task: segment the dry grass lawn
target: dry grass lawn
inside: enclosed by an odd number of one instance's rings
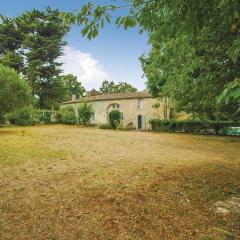
[[[40,127],[12,128],[0,128],[0,239],[24,239],[54,240],[101,239],[164,239],[169,240],[174,239],[229,240],[240,239],[240,182],[240,139],[232,137],[222,137],[200,136],[178,134],[131,132],[104,130],[71,126],[42,126]],[[232,198],[237,203],[232,207]]]

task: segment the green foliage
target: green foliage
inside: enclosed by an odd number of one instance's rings
[[[111,82],[106,80],[102,82],[102,85],[99,90],[103,94],[119,93],[126,92],[135,92],[138,90],[129,84],[130,83],[125,82],[121,82],[117,84],[115,84],[112,80]]]
[[[78,82],[77,77],[71,74],[66,74],[68,75],[61,76],[61,78],[63,82],[65,85],[66,91],[67,89],[68,98],[70,98],[74,95],[75,95],[77,99],[83,96],[86,91],[84,87],[82,86],[80,82]]]
[[[187,2],[178,0],[173,6],[172,1],[164,3],[164,8],[155,3],[157,13],[148,18],[155,18],[153,22],[162,21],[162,24],[158,28],[151,30],[147,27],[147,22],[142,23],[149,32],[149,38],[152,45],[152,49],[148,55],[141,58],[143,68],[144,72],[148,79],[147,86],[151,93],[155,96],[164,95],[175,100],[177,108],[202,118],[217,119],[233,119],[234,108],[236,110],[236,101],[231,101],[227,105],[222,103],[218,105],[215,100],[218,95],[223,91],[226,85],[239,75],[239,57],[237,49],[238,36],[230,33],[232,21],[228,22],[225,16],[230,16],[234,13],[230,2],[223,8],[219,6],[219,1],[196,1],[191,4],[191,11],[187,11]],[[160,20],[161,13],[165,13],[163,18]]]
[[[1,58],[0,59],[0,63],[4,64],[6,66],[13,68],[19,73],[22,71],[23,67],[23,58],[21,52],[21,51],[16,52],[16,50],[21,48],[23,40],[23,33],[19,32],[12,18],[11,18],[0,16],[0,54]]]
[[[111,16],[108,10],[113,11],[116,7],[112,5],[106,6],[98,6],[94,7],[92,2],[88,2],[88,3],[84,5],[80,11],[75,11],[74,13],[70,12],[64,13],[61,14],[62,18],[64,19],[66,24],[73,24],[75,23],[81,26],[81,32],[82,36],[86,36],[88,39],[92,39],[96,37],[98,35],[99,31],[99,27],[104,28],[104,24],[105,20],[106,22],[110,23],[111,19]]]
[[[33,108],[31,107],[25,107],[20,109],[19,109],[13,112],[5,114],[5,119],[11,123],[9,124],[14,124],[22,126],[32,125],[33,123],[32,116],[33,112]]]
[[[56,112],[55,117],[55,122],[57,123],[61,123],[62,121],[62,116],[60,112],[58,112],[60,111]]]
[[[212,121],[190,120],[181,121],[175,120],[171,120],[152,119],[150,122],[152,130],[157,132],[161,131],[174,132],[188,133],[205,134],[215,134],[217,135],[222,134],[226,134],[229,127],[240,126],[240,122],[224,121]]]
[[[57,113],[55,111],[47,110],[41,109],[43,110],[34,110],[32,115],[32,119],[34,124],[48,124],[52,123],[52,114],[53,116]]]
[[[26,81],[21,78],[14,70],[6,67],[0,64],[0,121],[3,120],[3,116],[7,113],[11,112],[29,105],[32,101],[31,92],[31,90]]]
[[[81,104],[78,108],[78,112],[80,124],[81,123],[85,125],[89,124],[92,117],[93,117],[94,113],[92,107],[92,105],[85,102],[86,103]]]
[[[9,51],[5,51],[5,52],[2,56],[0,60],[1,64],[3,64],[3,65],[14,69],[19,73],[21,73],[21,71],[19,70],[23,69],[24,65],[23,64],[23,58],[20,54],[13,52]]]
[[[66,106],[62,108],[59,113],[61,114],[61,121],[63,124],[67,124],[72,125],[77,124],[78,120],[75,112],[72,106]]]
[[[36,99],[37,107],[50,109],[51,107],[57,108],[59,103],[66,99],[67,94],[65,86],[59,77],[61,70],[60,68],[61,64],[56,61],[62,54],[62,48],[66,43],[63,38],[69,30],[69,28],[59,16],[59,11],[48,8],[44,11],[34,10],[26,12],[15,18],[10,18],[2,17],[2,20],[0,24],[0,62],[5,65],[12,67],[17,71],[23,75],[30,85],[33,91],[33,95]]]
[[[226,85],[226,86],[223,92],[219,95],[217,99],[218,103],[225,102],[227,104],[233,100],[235,100],[237,103],[236,108],[237,106],[236,113],[237,115],[240,111],[240,78],[238,78]]]
[[[45,124],[50,124],[51,122],[51,112],[42,112],[44,113],[40,115],[39,120],[41,122]]]
[[[113,111],[109,112],[108,119],[109,117],[109,124],[111,128],[115,129],[119,126],[121,119],[121,115],[120,111],[116,110],[111,110]]]

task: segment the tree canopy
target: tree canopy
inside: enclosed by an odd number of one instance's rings
[[[65,85],[67,91],[68,97],[69,98],[70,98],[74,95],[78,98],[82,97],[86,91],[85,89],[77,79],[77,77],[71,74],[68,74],[66,75],[61,76],[61,77],[62,80]]]
[[[135,88],[130,84],[126,82],[121,82],[117,83],[117,84],[112,81],[110,81],[104,80],[99,90],[101,92],[99,93],[106,94],[116,93],[127,92],[135,92],[138,90]]]
[[[240,66],[240,21],[239,17],[240,9],[240,2],[236,0],[201,0],[197,1],[185,0],[128,0],[124,6],[115,5],[103,6],[95,6],[91,3],[84,5],[82,9],[73,13],[72,12],[61,14],[67,23],[77,23],[81,28],[82,35],[86,36],[90,39],[97,36],[99,28],[104,26],[104,22],[111,22],[112,13],[123,7],[130,9],[127,15],[118,17],[115,22],[117,26],[122,26],[126,29],[130,27],[140,26],[140,32],[147,31],[149,42],[152,46],[150,52],[140,58],[144,72],[148,80],[146,85],[154,97],[169,97],[175,100],[176,105],[179,110],[183,110],[201,118],[216,119],[239,118],[239,106],[240,90],[239,86]],[[235,86],[233,91],[231,91],[232,83],[239,82]],[[217,101],[222,94],[221,101]],[[225,101],[227,97],[230,101]]]
[[[0,64],[0,102],[0,122],[2,121],[5,114],[14,111],[23,107],[27,106],[32,103],[31,89],[30,88],[26,81],[19,76],[14,70],[4,66]]]

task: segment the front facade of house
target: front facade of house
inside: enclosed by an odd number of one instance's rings
[[[155,118],[171,118],[173,114],[171,104],[165,101],[160,102],[152,97],[149,93],[145,92],[122,93],[106,94],[96,94],[96,90],[93,95],[89,94],[88,96],[81,99],[76,100],[74,99],[71,101],[63,103],[62,107],[69,105],[74,107],[77,115],[77,109],[80,104],[87,102],[91,104],[93,109],[94,115],[90,123],[101,125],[99,124],[108,124],[109,119],[108,118],[109,112],[116,109],[120,111],[122,116],[122,123],[123,127],[134,127],[137,129],[145,130],[150,128],[149,124],[149,120]],[[179,114],[176,118],[182,118]]]

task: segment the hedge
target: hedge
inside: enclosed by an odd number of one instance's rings
[[[236,127],[240,126],[240,125],[239,121],[238,123],[230,121],[212,121],[190,120],[186,120],[182,121],[174,120],[169,120],[153,119],[149,121],[152,131],[161,132],[161,131],[172,132],[186,133],[203,134],[222,135],[226,135],[227,133],[227,129],[230,127]]]
[[[21,126],[26,126],[34,124],[32,118],[33,108],[29,107],[24,107],[26,108],[22,108],[10,113],[5,114],[5,119],[11,124],[13,124]]]
[[[31,107],[24,107],[26,108],[22,108],[10,113],[5,114],[5,120],[6,120],[11,124],[23,126],[34,125],[44,124],[48,124],[52,123],[51,117],[54,113],[56,116],[56,112],[51,110],[35,110]]]

